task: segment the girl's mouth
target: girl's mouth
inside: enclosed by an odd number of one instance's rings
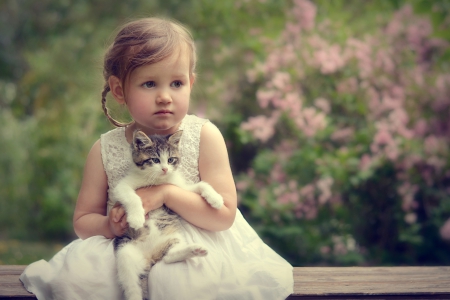
[[[162,110],[155,113],[157,115],[162,115],[171,114],[171,112],[167,110]]]

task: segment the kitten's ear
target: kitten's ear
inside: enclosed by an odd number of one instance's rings
[[[178,131],[168,137],[168,142],[174,145],[178,145],[180,141],[183,131],[181,130],[179,131]]]
[[[153,143],[151,140],[144,132],[138,130],[134,132],[133,137],[133,143],[136,148],[141,149],[149,147],[153,145]]]

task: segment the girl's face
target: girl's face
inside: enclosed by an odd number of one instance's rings
[[[139,67],[131,73],[123,90],[118,78],[116,83],[112,85],[110,79],[110,86],[113,94],[118,102],[122,104],[126,104],[129,111],[135,122],[134,129],[138,128],[142,130],[147,134],[170,134],[175,132],[188,110],[191,90],[195,78],[190,73],[189,65],[190,67],[189,55],[185,55],[184,51],[176,51],[176,52],[162,61],[152,64]]]

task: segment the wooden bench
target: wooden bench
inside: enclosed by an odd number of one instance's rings
[[[450,299],[450,267],[295,267],[294,272],[294,293],[287,299]],[[18,278],[26,266],[16,266],[0,265],[0,299],[28,299],[36,299],[34,295],[26,292]]]

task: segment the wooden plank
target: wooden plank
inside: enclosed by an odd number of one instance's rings
[[[23,286],[19,279],[20,274],[22,273],[26,266],[18,265],[0,265],[0,299],[23,300],[29,300],[36,299],[35,295],[27,291]]]
[[[289,299],[450,299],[450,267],[302,267],[294,269],[294,292]]]
[[[1,276],[0,279],[0,299],[11,297],[25,297],[29,299],[34,299],[36,298],[33,294],[28,292],[23,286],[21,282],[19,280],[18,276],[14,275],[10,275],[6,276]]]
[[[374,299],[450,299],[450,267],[296,267],[294,271],[294,293],[287,299]],[[17,300],[24,299],[28,300],[37,298],[25,290],[18,278],[26,266],[12,266],[0,265],[0,300],[11,299]]]
[[[25,265],[0,265],[0,276],[5,275],[19,275],[23,272],[26,267]]]

